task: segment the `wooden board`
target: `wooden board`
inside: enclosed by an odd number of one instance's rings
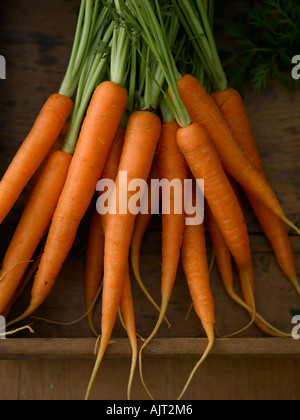
[[[54,339],[16,339],[9,339],[5,344],[0,346],[0,360],[61,359],[95,359],[95,339],[66,339],[62,338]],[[218,339],[211,354],[210,358],[214,359],[219,358],[237,358],[277,358],[282,359],[288,357],[291,359],[300,359],[299,348],[299,344],[294,340],[290,340],[271,338],[249,339],[240,338],[242,339]],[[145,359],[193,359],[201,354],[205,351],[207,344],[207,339],[174,338],[168,339],[163,338],[153,340],[145,350],[143,354]],[[106,357],[109,359],[115,359],[126,358],[128,361],[131,357],[131,348],[127,339],[112,339]],[[142,343],[140,340],[140,347]]]

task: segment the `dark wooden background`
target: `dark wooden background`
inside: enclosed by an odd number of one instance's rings
[[[30,0],[1,0],[0,5],[0,54],[7,58],[7,81],[0,81],[0,175],[2,175],[29,130],[46,97],[58,90],[69,59],[80,0]],[[288,216],[295,222],[299,219],[300,189],[299,177],[300,101],[299,93],[291,93],[277,83],[273,83],[264,94],[257,94],[246,90],[246,104],[269,177]],[[187,399],[300,399],[299,377],[300,360],[291,359],[287,353],[280,359],[232,359],[229,353],[227,358],[220,360],[212,358],[205,363],[187,394]],[[93,365],[92,360],[18,360],[0,362],[0,399],[36,400],[41,399],[82,399]],[[246,203],[245,208],[254,256],[257,287],[257,300],[260,313],[276,326],[287,331],[291,330],[290,308],[300,309],[300,299],[279,269],[269,246]],[[84,254],[88,221],[88,214],[81,226],[74,248],[48,300],[36,315],[59,321],[71,321],[83,314],[83,284]],[[148,382],[157,398],[174,399],[196,360],[175,358],[167,360],[149,360],[145,365],[145,371]],[[168,314],[173,326],[169,331],[164,325],[159,334],[160,338],[189,338],[204,337],[204,333],[194,313],[188,322],[183,319],[191,302],[181,267]],[[125,399],[130,359],[120,357],[105,360],[93,392],[93,399]],[[158,301],[161,257],[161,234],[160,217],[155,217],[145,239],[141,263],[143,278]],[[218,272],[215,268],[212,275],[212,285],[216,303],[217,327],[222,336],[237,330],[247,324],[248,316],[227,297],[220,282]],[[87,338],[92,337],[85,320],[73,326],[55,326],[34,320],[35,338]],[[156,314],[133,282],[133,286],[138,332],[147,337],[155,322]],[[1,228],[0,241],[0,255],[3,256],[19,218],[22,207],[22,196]],[[27,305],[30,293],[30,286],[14,309],[12,316],[20,314]],[[298,270],[300,273],[300,241],[295,235],[290,235],[296,256]],[[136,400],[147,398],[137,376],[133,396]],[[241,336],[247,338],[264,337],[256,327],[252,327]],[[262,260],[265,256],[271,258],[270,271],[264,274]],[[127,336],[118,322],[113,336],[122,338]],[[98,304],[95,319],[98,327],[100,322],[100,308]],[[252,352],[245,346],[245,354]],[[210,256],[210,245],[208,241],[208,252]],[[20,338],[29,336],[21,333]]]

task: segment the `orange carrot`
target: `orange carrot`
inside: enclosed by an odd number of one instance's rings
[[[67,133],[70,125],[70,121],[68,120],[64,126],[58,138],[44,160],[43,161],[39,168],[33,176],[27,186],[26,190],[26,194],[24,200],[24,207],[25,207],[34,188],[36,184],[37,183],[49,157],[56,151],[58,151],[62,150]]]
[[[160,176],[159,172],[157,159],[155,159],[149,178],[148,185],[148,191],[147,195],[148,199],[148,213],[146,214],[141,213],[137,216],[135,224],[134,231],[131,243],[131,261],[134,274],[137,281],[141,289],[149,301],[158,312],[160,312],[160,308],[153,298],[150,294],[142,279],[140,271],[140,254],[142,242],[146,231],[152,218],[152,208],[158,208],[159,204],[159,197],[154,197],[158,199],[155,204],[151,193],[151,184],[152,180],[158,180]],[[171,326],[167,318],[164,319],[169,327]]]
[[[208,265],[204,229],[204,225],[185,226],[184,238],[182,248],[182,263],[196,312],[206,332],[209,342],[206,350],[203,356],[193,370],[179,398],[181,400],[188,388],[199,367],[201,366],[211,351],[214,345],[215,339],[214,327],[216,322],[215,315],[215,305],[210,283],[209,269]]]
[[[233,276],[233,272],[232,257],[228,247],[221,232],[218,224],[208,205],[205,212],[205,219],[209,230],[210,236],[215,254],[216,258],[217,265],[219,269],[222,279],[224,285],[228,294],[232,295],[234,291]]]
[[[102,302],[102,335],[100,348],[97,359],[87,391],[86,399],[88,399],[92,386],[108,346],[115,323],[122,292],[124,281],[124,274],[127,267],[130,247],[136,215],[131,213],[128,207],[130,199],[134,196],[134,192],[128,192],[124,214],[120,214],[119,210],[120,204],[120,174],[126,172],[127,174],[128,187],[132,180],[140,179],[146,181],[148,179],[161,131],[161,123],[159,118],[153,113],[144,111],[139,111],[131,114],[127,126],[124,146],[119,168],[119,174],[116,180],[116,214],[109,214],[105,238],[104,284]]]
[[[198,80],[192,76],[186,75],[178,82],[178,86],[181,97],[190,115],[192,121],[204,126],[208,132],[218,154],[221,159],[224,170],[243,186],[245,190],[251,192],[257,199],[263,203],[275,214],[286,223],[294,228],[300,235],[300,230],[295,227],[286,217],[282,208],[279,203],[275,194],[264,177],[251,165],[232,133],[227,123],[223,117],[217,105]]]
[[[131,390],[137,363],[138,349],[137,337],[135,323],[135,318],[131,287],[131,281],[129,271],[129,264],[128,262],[124,274],[124,284],[121,297],[119,314],[123,325],[127,332],[132,348],[132,358],[131,371],[129,379],[127,395],[129,401],[131,398]],[[124,143],[125,135],[125,128],[120,127],[109,156],[103,175],[103,179],[116,180]],[[109,214],[101,215],[98,214],[102,223],[102,229],[105,237],[109,218]]]
[[[137,364],[138,352],[138,346],[136,329],[135,322],[134,306],[132,297],[131,282],[129,271],[129,263],[125,270],[124,286],[123,287],[122,294],[120,302],[120,309],[123,316],[124,321],[127,333],[131,344],[132,350],[132,358],[131,369],[127,392],[128,400],[131,400],[131,392],[132,386]]]
[[[254,135],[250,120],[249,120],[243,99],[237,91],[233,89],[229,89],[225,91],[212,94],[212,96],[229,126],[236,139],[249,161],[256,169],[260,173],[267,179],[267,177],[263,166],[261,157]],[[287,230],[283,222],[267,207],[258,201],[253,194],[246,192],[249,200],[259,222],[265,234],[273,248],[279,265],[285,274],[292,282],[300,295],[300,285],[296,275],[295,259],[289,238]]]
[[[177,133],[180,126],[176,123],[167,123],[163,125],[158,152],[158,162],[160,177],[161,180],[167,180],[170,182],[176,180],[180,181],[181,192],[171,188],[170,199],[170,214],[163,214],[162,219],[162,265],[161,294],[162,302],[158,321],[153,331],[142,347],[139,358],[141,379],[144,386],[150,397],[152,397],[144,381],[142,369],[142,352],[157,334],[165,317],[171,296],[173,287],[176,279],[185,226],[185,213],[181,208],[181,212],[176,212],[175,208],[177,200],[181,199],[183,204],[183,188],[184,182],[188,177],[188,169],[177,144]]]
[[[32,314],[45,300],[50,292],[74,242],[79,225],[91,202],[98,182],[102,174],[108,154],[127,104],[127,93],[125,89],[111,82],[103,82],[98,87],[93,96],[85,118],[66,182],[56,209],[48,236],[43,256],[33,285],[31,301],[29,307],[21,317],[13,322],[19,321]]]
[[[99,214],[95,206],[89,230],[88,243],[86,258],[85,281],[85,288],[86,308],[88,312],[88,319],[89,325],[93,333],[98,337],[93,321],[93,310],[90,310],[94,304],[101,287],[104,262],[104,229],[106,229],[106,223],[104,227],[104,217]],[[120,126],[118,129],[114,140],[102,175],[102,179],[106,179],[115,180],[117,174],[125,137],[125,128]]]
[[[245,271],[238,268],[243,294],[246,302],[238,296],[234,289],[234,281],[232,259],[230,252],[221,232],[217,222],[208,206],[205,213],[210,236],[215,254],[217,263],[223,284],[230,298],[240,306],[247,310],[252,317],[255,316],[254,321],[257,327],[270,336],[277,337],[287,337],[288,335],[280,331],[271,325],[259,314],[255,313],[253,305],[254,285],[254,280],[253,265],[251,262],[249,269],[249,277],[252,288],[252,295],[250,292],[248,280],[245,275]],[[231,337],[247,329],[252,324],[252,320],[251,323],[247,325],[247,327],[235,333],[230,335]]]
[[[93,321],[93,316],[94,314],[93,307],[101,286],[103,272],[104,258],[104,236],[101,216],[98,213],[95,206],[92,217],[89,231],[86,258],[85,277],[84,281],[85,287],[85,301],[86,309],[88,313],[87,318],[90,328],[96,337],[99,335],[96,330]]]
[[[243,213],[230,183],[224,171],[218,156],[211,142],[207,131],[195,123],[184,129],[179,129],[177,137],[179,146],[196,180],[205,179],[205,189],[204,193],[211,210],[219,224],[221,231],[228,246],[238,265],[245,268],[250,267],[251,257],[250,243]]]
[[[66,122],[72,110],[73,104],[70,98],[59,94],[53,94],[47,101],[41,111],[31,131],[14,158],[2,179],[0,186],[0,225],[9,213],[25,187],[39,167],[57,139]]]
[[[0,280],[0,314],[5,309],[17,288],[29,264],[20,264],[20,263],[31,260],[42,238],[49,226],[66,180],[72,157],[66,153],[57,151],[53,153],[50,157],[31,195],[5,256],[0,273],[0,278],[8,271],[10,272]]]

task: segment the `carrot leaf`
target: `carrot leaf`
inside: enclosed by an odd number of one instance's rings
[[[293,318],[295,316],[300,316],[300,308],[299,310],[291,309],[290,308],[290,312]]]

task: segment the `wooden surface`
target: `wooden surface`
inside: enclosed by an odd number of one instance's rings
[[[28,131],[47,96],[58,89],[66,68],[74,33],[79,0],[14,1],[2,0],[0,4],[0,54],[7,58],[7,81],[0,81],[0,175],[2,175]],[[33,338],[27,333],[20,334],[19,361],[0,361],[0,399],[58,399],[62,400],[82,399],[93,365],[91,350],[94,341],[85,320],[73,326],[58,326],[31,319],[35,333]],[[268,339],[254,326],[239,337],[249,339],[240,341],[235,349],[233,344],[220,351],[221,342],[216,346],[215,353],[205,364],[195,379],[187,395],[190,399],[300,399],[299,379],[300,361],[291,357],[297,355],[295,342],[277,345],[273,339]],[[288,216],[294,221],[299,219],[300,189],[299,180],[300,94],[293,94],[275,83],[263,94],[247,93],[245,98],[248,110],[270,180]],[[152,348],[157,352],[173,353],[171,358],[146,360],[145,365],[146,378],[158,399],[171,399],[176,397],[196,360],[203,351],[203,342],[199,341],[199,355],[197,356],[195,341],[184,341],[180,354],[190,354],[189,358],[175,358],[173,343],[179,339],[197,339],[205,336],[195,313],[187,323],[184,318],[191,301],[183,274],[180,267],[168,315],[172,324],[171,330],[163,326]],[[254,257],[257,288],[257,299],[259,312],[279,328],[290,332],[292,327],[289,309],[300,309],[300,299],[279,269],[269,246],[246,203],[246,213]],[[37,316],[68,323],[82,315],[84,302],[83,287],[84,254],[88,221],[88,214],[80,228],[75,245],[48,300],[38,312]],[[115,351],[113,345],[109,352],[113,359],[106,358],[93,392],[93,399],[125,399],[129,368],[128,345],[122,326],[117,322],[113,338],[121,341],[122,345]],[[158,301],[161,257],[161,226],[159,217],[155,217],[145,238],[142,253],[141,267],[143,278]],[[218,272],[215,268],[212,275],[212,286],[216,304],[217,327],[220,335],[226,335],[239,329],[248,323],[248,316],[227,297],[221,284]],[[50,337],[67,339],[60,346],[67,355],[74,354],[68,346],[69,339],[83,339],[85,349],[79,360],[21,360],[22,351],[40,359],[44,359],[48,349],[42,351],[38,341],[30,347],[27,340],[39,340]],[[156,320],[156,314],[133,282],[133,287],[138,333],[148,336]],[[22,205],[22,196],[1,228],[0,243],[0,257],[4,254],[19,218]],[[6,342],[0,340],[0,357],[10,359],[17,347],[11,339]],[[14,309],[12,317],[21,313],[28,303],[30,286]],[[290,235],[296,256],[297,268],[300,273],[300,240],[294,235]],[[134,398],[143,400],[146,396],[137,377],[134,389]],[[264,274],[261,259],[271,257],[270,272]],[[238,351],[252,356],[241,360],[232,359]],[[101,304],[97,305],[95,319],[98,328],[100,323]],[[257,359],[256,345],[259,341],[263,359]],[[53,343],[52,350],[59,348]],[[222,353],[220,361],[217,352]],[[211,251],[208,243],[209,256]]]
[[[35,339],[11,339],[0,346],[0,360],[33,359],[95,359],[95,340],[78,338],[68,339],[61,338]],[[211,353],[211,358],[234,358],[273,358],[282,359],[287,357],[300,360],[299,345],[295,340],[290,340],[274,338],[264,338],[254,339],[236,338],[234,339],[218,339]],[[192,359],[200,355],[205,351],[207,344],[207,339],[175,338],[161,338],[152,341],[143,353],[145,359]],[[129,360],[131,355],[131,347],[128,339],[112,339],[108,350],[106,354],[107,359],[115,359],[124,358]],[[142,340],[138,343],[142,346]]]

